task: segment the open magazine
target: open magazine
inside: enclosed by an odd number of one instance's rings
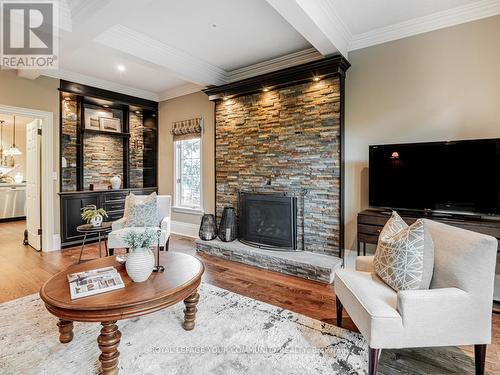
[[[107,267],[98,269],[75,273],[67,275],[70,288],[71,299],[75,299],[111,291],[117,289],[124,288],[124,283],[118,271],[113,267]]]

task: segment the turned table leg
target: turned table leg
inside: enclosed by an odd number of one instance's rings
[[[74,322],[61,319],[60,318],[57,324],[59,331],[60,334],[59,339],[61,343],[69,343],[73,338],[73,323]]]
[[[196,306],[199,300],[199,295],[196,290],[195,292],[185,299],[184,303],[186,307],[184,310],[184,317],[183,328],[186,330],[192,330],[195,325],[195,319],[197,310]]]
[[[99,336],[97,340],[101,353],[99,357],[101,364],[103,375],[114,375],[118,374],[118,362],[119,352],[117,349],[119,345],[121,337],[121,332],[119,331],[115,321],[110,321],[108,322],[102,322],[102,328]]]

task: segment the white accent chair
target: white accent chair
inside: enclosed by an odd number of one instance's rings
[[[337,325],[342,326],[342,308],[345,307],[351,319],[368,342],[369,348],[369,375],[376,375],[378,360],[381,349],[470,345],[475,345],[475,375],[484,375],[486,345],[491,342],[492,306],[496,258],[498,242],[495,238],[432,221],[425,220],[433,240],[435,248],[435,261],[432,281],[429,290],[416,290],[396,292],[381,280],[374,271],[373,256],[364,256],[356,258],[356,270],[343,269],[336,272],[335,281],[335,290],[337,301]]]
[[[157,195],[157,202],[159,217],[161,218],[157,228],[161,229],[161,233],[159,241],[160,250],[168,250],[171,228],[171,196],[167,195]],[[112,223],[112,230],[108,236],[108,242],[109,254],[113,255],[115,248],[127,248],[127,246],[123,240],[123,237],[130,228],[125,227],[126,221],[126,217],[128,210],[128,205],[129,195],[125,202],[125,206],[124,217]],[[148,195],[139,195],[134,197],[139,200],[144,199]],[[138,228],[134,228],[135,232]],[[142,228],[145,230],[148,228]]]

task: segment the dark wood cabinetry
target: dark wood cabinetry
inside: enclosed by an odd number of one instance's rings
[[[142,189],[128,189],[104,191],[73,192],[65,193],[60,193],[61,207],[61,235],[62,247],[73,246],[81,243],[83,239],[83,234],[76,231],[76,227],[84,223],[80,216],[82,208],[88,205],[95,205],[98,207],[102,207],[107,210],[108,216],[107,221],[114,221],[120,219],[123,215],[126,196],[131,192],[139,195],[152,193],[158,190],[155,188],[146,188]],[[88,235],[86,240],[97,240],[97,235],[94,236]]]
[[[438,214],[398,211],[402,218],[409,224],[413,223],[420,218],[425,218],[461,228],[492,236],[500,240],[500,220],[463,216],[445,215]],[[357,250],[360,256],[361,244],[363,245],[363,255],[366,255],[366,244],[377,244],[379,235],[383,227],[389,218],[392,212],[391,210],[384,210],[368,209],[358,213],[357,222],[358,245]]]

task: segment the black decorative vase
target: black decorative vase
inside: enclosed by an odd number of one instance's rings
[[[225,207],[223,211],[221,221],[219,226],[218,235],[221,240],[225,242],[229,242],[234,241],[237,237],[237,219],[235,209],[232,207]]]
[[[211,214],[204,214],[202,218],[199,230],[199,235],[200,239],[207,241],[215,239],[217,236],[217,228],[216,223],[215,216]]]

